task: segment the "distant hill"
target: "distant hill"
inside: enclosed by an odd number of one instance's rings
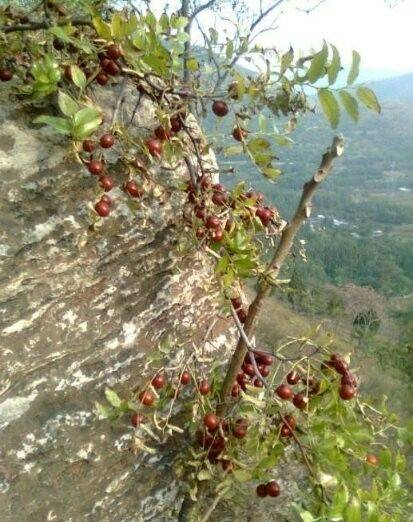
[[[369,84],[376,93],[379,98],[384,101],[390,100],[393,101],[413,101],[413,72],[401,76],[393,77],[382,80],[372,82]]]

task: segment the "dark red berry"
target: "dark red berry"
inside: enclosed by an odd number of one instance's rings
[[[104,201],[100,200],[95,205],[95,210],[99,216],[103,217],[107,217],[110,213],[110,208],[108,204]]]
[[[357,387],[357,379],[354,374],[348,372],[344,374],[341,379],[341,384],[343,385],[347,384],[352,386]]]
[[[134,413],[131,417],[131,423],[135,428],[140,426],[140,424],[144,422],[144,416],[138,413]]]
[[[270,372],[270,368],[268,366],[260,364],[258,367],[260,373],[263,377],[267,377],[268,376]]]
[[[293,396],[293,392],[291,388],[286,384],[282,384],[277,387],[276,392],[276,393],[281,399],[285,400],[289,400]]]
[[[298,383],[300,379],[300,375],[295,371],[292,371],[288,373],[286,379],[289,385],[294,385]]]
[[[112,147],[115,141],[115,139],[113,135],[109,133],[102,135],[100,139],[100,144],[102,148],[106,148],[107,149]]]
[[[232,134],[232,135],[235,140],[240,142],[247,137],[248,133],[246,130],[241,128],[242,127],[236,126],[238,127],[234,127]]]
[[[242,301],[240,297],[234,297],[236,298],[231,298],[231,301],[232,305],[234,308],[236,310],[242,307]]]
[[[114,186],[114,182],[112,178],[111,177],[106,175],[102,175],[99,179],[99,183],[105,192],[108,192],[112,190]]]
[[[254,387],[259,388],[263,388],[264,384],[262,380],[258,377],[256,377],[253,382]]]
[[[212,110],[214,114],[220,117],[226,116],[228,114],[229,110],[227,103],[223,101],[218,100],[213,102],[212,106]]]
[[[212,231],[211,236],[212,240],[216,242],[220,242],[223,238],[223,229],[221,228],[217,228]]]
[[[106,85],[108,83],[109,79],[108,75],[101,71],[101,72],[98,73],[96,77],[96,81],[102,86]]]
[[[255,371],[253,365],[249,363],[245,363],[245,361],[242,366],[242,369],[245,374],[251,377],[255,375]]]
[[[206,220],[205,224],[208,229],[216,229],[220,228],[220,221],[218,217],[216,216],[208,216],[208,217]]]
[[[209,413],[205,415],[203,420],[204,424],[209,431],[214,431],[218,428],[219,424],[219,418],[213,413]]]
[[[234,383],[231,390],[231,396],[234,397],[238,397],[240,392],[240,385],[238,383]]]
[[[279,496],[280,492],[280,488],[277,482],[275,481],[270,481],[266,486],[266,492],[268,496],[275,497]]]
[[[244,309],[240,309],[236,311],[237,315],[239,320],[242,324],[246,322],[247,318],[247,313]]]
[[[168,140],[170,139],[172,135],[170,131],[161,126],[159,126],[155,129],[154,133],[157,138],[162,141]]]
[[[161,389],[165,386],[166,382],[166,378],[165,374],[156,374],[158,375],[154,376],[151,382],[152,386],[156,389]]]
[[[340,397],[344,400],[351,400],[356,394],[356,389],[351,385],[345,384],[340,387],[339,393]]]
[[[236,378],[237,382],[243,389],[245,388],[246,380],[246,375],[242,372],[241,372],[237,374]]]
[[[225,460],[221,460],[221,465],[223,470],[227,473],[231,473],[234,469],[234,463],[229,460],[223,459]]]
[[[154,394],[149,390],[143,390],[139,395],[139,401],[146,406],[150,406],[154,404],[155,398]]]
[[[53,40],[53,46],[55,49],[60,51],[60,50],[64,49],[65,45],[65,43],[61,40],[56,38],[56,39]]]
[[[106,54],[111,60],[115,60],[119,59],[122,55],[122,53],[119,45],[115,44],[110,44],[106,50]]]
[[[308,397],[306,396],[302,393],[298,393],[293,396],[293,402],[294,406],[301,410],[304,410],[306,407],[309,401]]]
[[[182,123],[180,118],[178,117],[180,116],[175,116],[170,119],[170,123],[172,131],[176,133],[180,131],[182,128]]]
[[[296,421],[295,417],[289,414],[288,414],[283,417],[284,423],[286,425],[292,430],[294,430],[296,427]]]
[[[267,488],[265,484],[259,484],[256,489],[256,493],[258,497],[263,498],[267,496]]]
[[[206,234],[206,230],[200,227],[196,231],[196,236],[198,240],[200,240],[204,238]]]
[[[146,145],[150,154],[153,156],[159,156],[162,154],[163,148],[162,142],[158,139],[154,137],[151,138],[150,138],[146,141]]]
[[[83,151],[90,153],[94,151],[96,146],[93,140],[87,139],[83,141],[82,144]]]
[[[120,73],[120,69],[118,65],[115,61],[108,59],[103,59],[101,62],[101,66],[105,73],[110,74],[108,75],[114,76],[118,75]]]
[[[91,160],[87,165],[89,172],[93,175],[100,175],[103,171],[104,166],[102,162],[99,160]]]
[[[265,353],[257,351],[256,353],[255,351],[255,358],[257,363],[259,364],[263,364],[267,366],[271,366],[272,365],[274,361],[274,357],[270,354]]]
[[[227,195],[223,192],[214,192],[214,193],[212,196],[212,202],[217,205],[221,206],[226,205],[227,201]]]
[[[208,381],[204,379],[198,383],[198,389],[200,394],[202,395],[206,395],[210,392],[211,388],[211,387]]]
[[[272,216],[272,213],[270,209],[263,207],[259,207],[256,212],[256,215],[260,220],[263,226],[267,226],[271,220]]]
[[[339,359],[334,362],[334,367],[337,372],[338,373],[342,375],[346,374],[348,371],[348,366],[346,362],[342,360]]]
[[[284,423],[281,427],[280,434],[281,437],[286,438],[291,436],[292,432],[290,428],[286,425]]]
[[[131,180],[124,184],[124,189],[131,197],[138,198],[142,196],[143,194],[143,189],[133,180]]]
[[[191,381],[191,377],[189,372],[185,370],[185,371],[182,372],[180,379],[181,384],[184,385],[188,385]]]

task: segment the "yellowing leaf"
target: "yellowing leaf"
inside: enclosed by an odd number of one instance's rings
[[[367,87],[362,86],[357,89],[357,95],[359,99],[363,104],[366,108],[373,110],[378,113],[382,112],[381,111],[381,107],[375,93],[371,89]]]
[[[348,74],[347,81],[348,85],[351,85],[357,78],[359,74],[359,70],[360,62],[361,58],[359,53],[358,52],[353,50],[352,55],[352,63],[351,68]]]
[[[333,53],[332,59],[330,64],[328,67],[328,80],[330,85],[334,84],[337,78],[341,68],[341,61],[339,53],[337,49],[334,45],[331,45],[331,46]]]
[[[339,95],[343,106],[348,114],[354,122],[357,122],[359,117],[358,103],[356,99],[348,92],[343,90],[339,92]]]
[[[321,51],[314,55],[311,61],[310,67],[307,73],[307,77],[311,83],[315,83],[319,79],[325,74],[325,69],[326,63],[328,56],[328,46],[324,41],[323,47]]]
[[[331,126],[334,128],[336,128],[339,122],[340,114],[340,110],[339,105],[335,97],[331,91],[327,89],[323,88],[318,91],[318,98],[322,109]]]

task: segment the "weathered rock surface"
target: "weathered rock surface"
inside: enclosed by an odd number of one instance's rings
[[[114,192],[117,202],[114,214],[94,231],[89,229],[88,202],[96,201],[96,182],[76,160],[65,138],[61,138],[51,129],[32,125],[33,113],[26,113],[8,101],[2,100],[0,114],[0,437],[0,518],[2,522],[89,521],[112,522],[171,521],[181,498],[176,484],[168,472],[168,454],[153,466],[155,458],[143,460],[128,451],[126,422],[114,425],[98,420],[93,412],[95,400],[101,401],[106,384],[126,391],[138,383],[144,357],[167,331],[181,340],[203,337],[213,315],[216,287],[209,261],[201,255],[180,257],[175,250],[182,194],[152,186],[142,202],[128,207],[126,197],[118,188]],[[153,126],[154,107],[144,97],[130,128],[133,133]],[[184,162],[172,172],[154,166],[152,174],[163,182],[188,176]],[[117,93],[115,88],[110,91],[99,90],[96,97],[107,110],[106,121],[110,120]],[[129,121],[138,93],[130,91],[120,116]],[[220,328],[218,344],[225,342],[225,332]]]

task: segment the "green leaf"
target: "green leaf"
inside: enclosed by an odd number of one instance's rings
[[[300,517],[303,522],[313,522],[316,520],[312,514],[308,511],[304,509],[300,506],[296,504],[293,504],[293,506],[296,511]]]
[[[218,35],[219,37],[217,30],[211,27],[210,26],[209,30],[211,42],[214,46],[215,45],[218,43]]]
[[[87,83],[87,79],[83,71],[76,65],[72,65],[71,67],[71,71],[72,79],[74,84],[81,89],[84,89]]]
[[[59,91],[58,94],[58,104],[60,109],[64,115],[70,117],[74,115],[78,110],[79,108],[77,102],[65,93],[63,91]]]
[[[110,407],[106,406],[103,405],[97,402],[95,402],[95,411],[97,416],[101,419],[108,419],[113,418],[113,411]]]
[[[79,140],[82,140],[91,135],[98,128],[102,121],[102,119],[100,116],[83,124],[75,127],[73,133],[73,137]]]
[[[226,59],[229,60],[230,60],[233,55],[234,49],[233,41],[229,39],[227,40],[226,49]]]
[[[341,68],[341,62],[340,55],[337,49],[334,45],[331,44],[331,46],[333,53],[332,59],[330,64],[327,69],[328,71],[328,80],[330,85],[334,84],[337,79],[339,73]]]
[[[361,59],[360,54],[356,51],[353,50],[352,55],[352,63],[347,79],[347,84],[350,85],[356,80],[359,74],[360,60]]]
[[[266,150],[270,148],[270,144],[268,140],[264,138],[262,138],[257,137],[249,140],[247,145],[249,150],[253,153]]]
[[[272,167],[264,167],[262,170],[262,172],[269,180],[274,181],[282,174],[282,171],[280,169]]]
[[[95,27],[96,31],[100,37],[108,41],[112,39],[111,27],[106,23],[99,17],[94,17],[92,20],[93,26]]]
[[[70,26],[63,27],[61,26],[54,26],[49,29],[49,32],[55,36],[60,40],[66,43],[70,43],[71,39],[69,35],[71,31],[70,30]]]
[[[283,54],[281,58],[280,69],[279,75],[281,76],[284,74],[291,64],[294,57],[294,52],[291,46],[290,48],[287,52]]]
[[[382,112],[381,111],[381,107],[375,93],[369,87],[362,86],[357,89],[357,96],[359,100],[363,103],[363,105],[369,109],[373,110],[378,113]]]
[[[192,72],[195,72],[199,70],[199,64],[197,59],[193,57],[192,57],[188,59],[186,63],[188,70]]]
[[[109,388],[105,388],[105,395],[107,400],[112,406],[116,408],[120,408],[121,407],[123,402],[122,400],[115,391]]]
[[[313,56],[307,75],[308,78],[311,83],[315,83],[319,79],[325,74],[325,69],[326,63],[328,56],[328,45],[324,42],[322,50]]]
[[[241,482],[239,483],[247,482],[251,479],[252,475],[250,471],[245,469],[236,469],[238,470],[234,470],[232,474],[236,481]]]
[[[100,112],[96,109],[91,107],[87,107],[83,109],[82,109],[75,114],[74,119],[74,124],[75,126],[79,126],[84,125],[84,124],[94,120],[97,118],[101,118]]]
[[[211,473],[208,470],[204,469],[206,470],[201,470],[197,475],[197,477],[199,481],[210,480],[212,477]]]
[[[361,520],[361,507],[360,502],[357,497],[352,497],[352,498],[345,508],[343,513],[345,522],[360,522]]]
[[[240,145],[236,145],[228,147],[224,151],[224,155],[227,156],[231,156],[238,155],[242,154],[243,150],[243,147]]]
[[[325,88],[318,90],[318,98],[323,111],[330,124],[332,128],[336,128],[339,122],[340,116],[340,110],[339,105],[335,97],[331,91]]]
[[[64,118],[42,115],[33,120],[34,123],[44,123],[51,126],[61,134],[70,134],[71,130],[71,126],[70,121]]]
[[[367,505],[367,517],[366,522],[378,522],[379,519],[378,514],[379,516],[377,505],[374,503],[368,500]]]
[[[343,510],[349,500],[349,495],[347,486],[344,483],[339,485],[334,494],[332,499],[331,504],[329,511],[329,519],[333,522],[337,521],[342,520],[342,516]]]
[[[115,13],[112,18],[110,26],[111,28],[111,33],[114,39],[115,38],[120,38],[124,36],[125,36],[124,28],[126,27],[126,23],[125,22],[122,18],[119,13]]]
[[[342,90],[339,94],[342,104],[348,114],[354,122],[357,122],[359,117],[358,102],[356,98],[346,91]]]

